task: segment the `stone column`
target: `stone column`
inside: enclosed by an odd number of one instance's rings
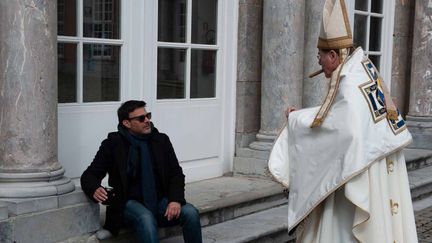
[[[322,13],[325,0],[315,0],[313,1],[305,1],[305,12],[307,13],[305,17],[305,36],[304,55],[303,92],[302,103],[303,107],[310,107],[320,105],[323,103],[324,97],[328,89],[328,80],[322,74],[310,79],[308,75],[322,68],[318,63],[317,56],[318,51],[317,47],[322,17]]]
[[[269,0],[265,0],[263,6],[263,31],[261,95],[261,121],[259,133],[257,135],[258,140],[250,145],[251,148],[259,150],[269,150],[274,139],[284,123],[285,119],[284,112],[288,105],[297,107],[301,107],[302,101],[303,64],[304,42],[304,14],[305,6],[303,1]]]
[[[0,142],[0,198],[15,198],[38,197],[63,194],[74,190],[74,183],[63,175],[65,171],[59,163],[57,157],[57,20],[56,1],[40,0],[9,0],[0,2]]]
[[[413,135],[414,141],[411,146],[415,148],[432,149],[432,39],[430,38],[432,33],[432,0],[417,0],[415,8],[414,33],[413,40],[413,58],[411,72],[411,83],[409,109],[407,120],[407,124],[410,130]]]

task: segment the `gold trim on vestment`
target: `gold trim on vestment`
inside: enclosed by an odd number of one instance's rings
[[[340,73],[342,70],[344,65],[357,51],[361,49],[359,46],[350,56],[349,56],[345,59],[343,63],[338,66],[338,68],[332,73],[337,73],[337,75],[332,75],[331,80],[329,85],[329,89],[325,99],[314,119],[314,120],[310,126],[312,128],[316,127],[321,125],[327,115],[328,112],[331,107],[336,96],[338,91],[340,79]]]

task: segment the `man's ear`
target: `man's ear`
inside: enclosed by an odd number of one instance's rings
[[[125,120],[122,121],[123,126],[124,126],[129,129],[131,126],[130,121],[125,119]]]
[[[331,50],[330,53],[331,59],[333,64],[334,63],[339,61],[339,55],[333,50]]]

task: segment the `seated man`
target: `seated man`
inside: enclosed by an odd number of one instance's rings
[[[117,132],[109,133],[107,138],[102,143],[93,161],[81,176],[81,186],[86,195],[94,201],[100,203],[108,204],[104,228],[116,235],[123,223],[134,227],[141,242],[158,242],[158,226],[163,227],[181,224],[183,231],[183,236],[186,243],[202,242],[200,219],[198,211],[193,205],[186,203],[184,196],[184,190],[185,186],[184,175],[176,157],[174,150],[167,135],[159,132],[150,121],[151,113],[146,111],[144,101],[129,100],[120,106],[117,113],[119,122]],[[113,191],[109,196],[106,189],[101,186],[101,181],[105,176],[108,172],[108,183]]]

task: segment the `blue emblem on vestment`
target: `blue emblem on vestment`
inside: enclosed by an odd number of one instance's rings
[[[385,106],[385,101],[384,94],[383,90],[381,86],[381,82],[379,73],[375,67],[369,59],[365,59],[362,63],[370,79],[368,82],[364,83],[359,86],[360,89],[364,95],[368,104],[374,121],[376,123],[387,117],[387,114]],[[406,125],[398,109],[397,111],[398,115],[397,120],[387,119],[390,127],[395,135],[406,129]]]

